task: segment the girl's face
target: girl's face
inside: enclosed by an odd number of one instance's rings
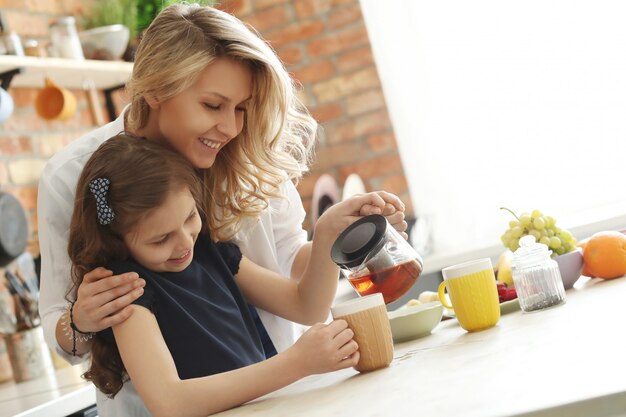
[[[252,79],[251,71],[243,64],[228,58],[219,58],[206,67],[200,74],[196,82],[176,96],[161,102],[147,98],[151,111],[150,123],[156,134],[151,136],[180,153],[196,168],[204,169],[209,168],[214,164],[217,155],[224,146],[241,132],[244,126],[247,103],[251,97]]]
[[[201,229],[201,221],[194,198],[188,188],[181,191],[170,192],[165,202],[150,212],[138,222],[135,228],[124,236],[124,240],[132,256],[138,263],[155,272],[179,272],[185,269],[192,261],[194,244]]]

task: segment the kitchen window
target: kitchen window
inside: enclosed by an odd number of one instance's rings
[[[494,0],[404,1],[361,0],[362,7],[417,216],[428,220],[432,230],[434,253],[451,252],[486,246],[503,248],[498,240],[513,217],[498,208],[505,205],[517,212],[539,210],[556,218],[559,227],[570,229],[579,240],[593,232],[592,223],[600,230],[626,227],[626,194],[623,183],[626,149],[626,24],[626,3],[617,0],[607,1],[534,0],[522,2],[506,2]]]

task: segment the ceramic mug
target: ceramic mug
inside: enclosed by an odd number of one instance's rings
[[[386,367],[393,361],[393,342],[390,324],[382,293],[376,293],[350,300],[331,308],[333,318],[346,320],[350,329],[355,333],[353,339],[357,342],[360,358],[355,368],[358,372],[367,372]]]
[[[467,331],[478,331],[495,326],[500,318],[500,309],[495,276],[490,258],[484,258],[448,267],[442,270],[444,281],[439,285],[438,296],[441,302],[446,308],[453,309],[460,325]],[[447,289],[451,304],[447,302],[445,295]]]
[[[38,94],[35,101],[35,107],[38,115],[42,118],[48,120],[65,120],[72,116],[76,111],[76,99],[73,93],[66,89],[59,86],[50,79],[46,77],[45,82],[45,86]]]
[[[4,123],[11,115],[14,109],[14,104],[13,100],[11,96],[7,91],[0,87],[0,123]]]

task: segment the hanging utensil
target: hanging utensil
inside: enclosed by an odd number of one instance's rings
[[[39,294],[39,280],[36,271],[35,263],[32,255],[28,252],[24,252],[17,257],[16,261],[18,269],[16,272],[16,275],[23,280],[29,292],[34,298],[38,298]]]
[[[21,204],[15,197],[8,193],[0,192],[0,267],[4,266],[11,262],[25,250],[28,238],[28,225],[25,212]]]
[[[86,94],[89,107],[92,118],[92,122],[97,126],[103,126],[105,123],[101,105],[100,104],[96,87],[94,81],[91,79],[86,79],[83,84],[84,89]]]
[[[5,272],[5,276],[9,284],[9,291],[13,294],[16,301],[16,315],[18,319],[18,331],[27,328],[32,328],[39,324],[38,307],[36,300],[31,296],[26,287],[22,283],[20,279],[15,276],[12,272],[7,270]],[[23,322],[23,326],[20,326],[21,322]]]
[[[13,302],[12,303],[13,297],[7,289],[2,289],[4,290],[0,290],[0,333],[4,334],[8,334],[15,333],[17,326],[17,321],[14,309],[12,306]]]

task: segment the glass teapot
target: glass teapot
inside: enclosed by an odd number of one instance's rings
[[[369,215],[358,220],[352,224],[341,233],[334,243],[331,250],[331,256],[334,262],[341,267],[343,273],[359,295],[363,296],[379,292],[383,295],[386,304],[393,302],[402,296],[415,284],[423,269],[423,262],[420,256],[400,234],[389,224],[383,215]]]

